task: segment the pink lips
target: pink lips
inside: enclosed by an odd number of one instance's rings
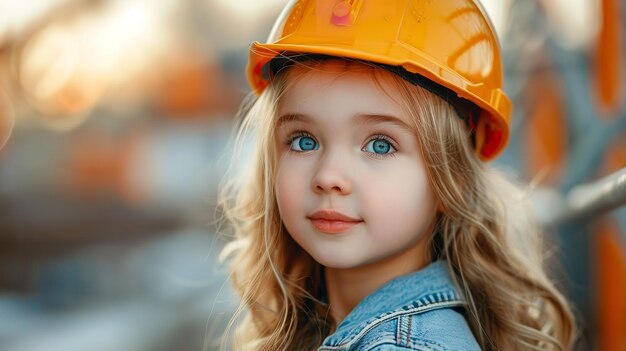
[[[321,210],[313,213],[307,217],[318,231],[330,234],[339,234],[347,231],[356,225],[363,222],[363,219],[354,218],[333,210]]]

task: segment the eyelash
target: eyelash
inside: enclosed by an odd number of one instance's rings
[[[372,157],[378,159],[383,159],[389,157],[396,157],[396,153],[398,149],[397,145],[394,140],[386,135],[382,134],[374,134],[368,138],[361,150],[363,150],[367,144],[374,140],[383,140],[389,143],[395,150],[394,152],[385,154],[380,154],[369,152],[367,153],[369,157]],[[290,148],[292,143],[296,138],[303,137],[309,137],[317,141],[315,137],[309,133],[305,131],[296,131],[290,135],[285,142],[285,145]],[[294,152],[304,152],[302,151],[288,150]]]
[[[393,139],[386,135],[382,134],[374,134],[368,138],[364,145],[361,149],[362,151],[371,141],[378,140],[383,140],[389,143],[395,151],[391,153],[381,154],[376,153],[368,152],[368,156],[378,159],[382,159],[390,157],[396,157],[396,153],[398,149],[397,145]]]
[[[309,133],[305,131],[296,131],[291,134],[290,135],[285,142],[285,145],[290,146],[296,138],[301,137],[309,137],[317,141],[317,140],[314,136]]]

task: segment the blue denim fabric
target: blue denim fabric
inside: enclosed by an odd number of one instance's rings
[[[356,350],[395,351],[405,350],[466,351],[481,350],[461,312],[466,304],[454,286],[444,261],[436,261],[419,271],[394,279],[361,301],[339,325],[334,333],[326,338],[318,351]]]

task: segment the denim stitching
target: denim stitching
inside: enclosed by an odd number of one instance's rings
[[[406,347],[396,344],[390,341],[382,340],[377,340],[377,341],[368,345],[363,351],[370,351],[381,345],[391,345],[397,347],[399,346],[407,350],[426,351],[452,351],[439,344],[431,341],[425,340],[420,340],[416,341],[413,345]]]
[[[398,337],[395,339],[398,341],[398,345],[410,344],[409,343],[409,333],[411,329],[411,319],[409,318],[405,315],[398,317],[398,324],[399,328]],[[408,321],[408,326],[407,323],[407,319]]]
[[[455,291],[446,291],[444,292],[440,292],[424,296],[408,305],[402,306],[400,310],[407,311],[417,308],[425,307],[434,304],[445,302],[459,301],[465,304],[459,297]],[[338,346],[351,343],[351,339],[355,337],[359,334],[360,328],[346,335],[341,339],[336,341],[333,346]],[[375,322],[391,315],[397,315],[397,311],[392,311],[390,312],[386,312],[376,317],[371,318],[364,323],[366,327]]]
[[[382,335],[377,337],[373,340],[371,340],[367,343],[364,345],[352,345],[347,349],[355,348],[353,347],[358,347],[358,350],[363,350],[361,349],[369,350],[374,348],[379,345],[391,344],[395,345],[397,339],[394,338],[393,333],[386,333]]]
[[[431,350],[436,351],[451,351],[448,349],[443,345],[437,342],[429,340],[423,339],[416,339],[418,340],[412,342],[412,345],[408,348],[413,349],[414,347],[421,346],[425,346],[431,348]],[[436,345],[436,350],[432,347],[435,347]]]
[[[410,325],[411,324],[407,325],[407,322],[405,316],[401,316],[397,318],[398,322],[398,332],[396,340],[397,340],[399,345],[406,343],[408,344],[409,341],[408,336]],[[405,338],[406,336],[406,340],[405,342]]]
[[[347,349],[353,344],[357,342],[370,330],[382,323],[394,317],[410,314],[416,314],[438,309],[443,308],[461,306],[465,304],[465,302],[458,300],[454,301],[446,301],[423,305],[420,302],[419,306],[409,310],[397,311],[389,314],[384,317],[376,319],[373,321],[368,323],[364,328],[360,329],[356,335],[350,337],[345,343],[337,345],[327,346],[322,346],[317,350],[321,351],[325,350],[329,351]]]
[[[411,341],[411,330],[412,318],[407,316],[408,320],[408,328],[406,338],[407,336],[407,347],[410,347]]]

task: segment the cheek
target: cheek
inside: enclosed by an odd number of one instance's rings
[[[431,223],[435,216],[437,207],[433,192],[427,180],[425,171],[420,165],[410,166],[404,166],[393,172],[386,173],[384,177],[377,177],[369,180],[370,186],[365,185],[368,189],[366,197],[363,199],[366,206],[367,215],[373,219],[372,224],[376,226],[375,233],[385,233],[396,232],[402,235],[414,236],[421,233]]]
[[[282,218],[286,225],[288,225],[290,218],[294,218],[293,214],[302,208],[303,204],[303,196],[293,196],[293,194],[303,194],[303,192],[306,188],[306,179],[301,168],[291,162],[283,160],[280,163],[278,167],[275,183],[275,189],[278,207]]]

